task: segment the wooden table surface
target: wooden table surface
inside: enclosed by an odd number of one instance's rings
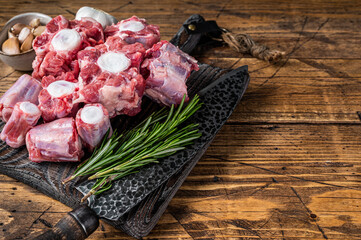
[[[196,57],[203,62],[225,68],[234,68],[244,65],[249,65],[251,82],[244,98],[203,157],[191,173],[172,201],[158,224],[147,238],[154,239],[270,239],[361,239],[361,233],[361,104],[361,5],[359,1],[305,1],[229,0],[225,1],[209,0],[200,2],[185,0],[148,1],[144,0],[91,2],[63,0],[43,1],[0,1],[0,27],[13,16],[23,12],[37,11],[53,16],[61,14],[71,19],[77,9],[85,5],[97,7],[109,12],[119,19],[127,18],[134,14],[146,18],[151,23],[160,25],[163,39],[170,39],[185,19],[191,14],[199,13],[209,20],[217,20],[218,24],[235,32],[250,34],[256,41],[287,52],[286,59],[282,64],[274,65],[232,51],[226,47],[211,48]],[[70,208],[7,176],[0,175],[0,237],[7,239],[22,239],[32,233],[44,231],[52,227]],[[130,239],[127,235],[101,221],[100,228],[88,239]],[[2,94],[22,74],[1,63],[0,68],[0,90]]]

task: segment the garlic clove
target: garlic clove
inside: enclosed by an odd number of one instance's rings
[[[29,24],[29,26],[32,26],[30,27],[35,28],[39,26],[40,24],[40,19],[38,18],[34,18],[36,19],[31,20]]]
[[[13,34],[18,35],[21,31],[21,30],[27,26],[27,25],[20,23],[16,23],[11,29],[11,31]]]
[[[7,54],[11,55],[15,54],[19,54],[20,52],[19,42],[18,38],[14,37],[15,38],[10,38],[5,41],[2,45],[2,51]]]
[[[38,26],[37,28],[33,29],[33,33],[35,37],[36,37],[42,34],[46,28],[46,26]]]
[[[31,35],[31,30],[29,28],[25,27],[20,31],[18,38],[21,45],[22,44],[26,38],[27,38],[30,33]]]
[[[22,44],[20,49],[22,53],[23,52],[30,50],[32,48],[32,44],[34,37],[34,35],[30,33],[27,37]]]
[[[8,34],[8,38],[11,38],[16,37],[15,33],[14,35],[9,29]]]

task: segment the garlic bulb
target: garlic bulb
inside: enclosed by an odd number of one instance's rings
[[[1,50],[5,53],[11,55],[17,54],[29,51],[32,47],[32,45],[34,38],[42,34],[42,33],[46,28],[46,26],[41,26],[40,18],[34,18],[29,22],[29,26],[23,23],[16,23],[8,30],[7,35],[8,39],[4,41],[1,46]]]
[[[78,10],[75,19],[77,20],[81,20],[82,17],[88,17],[92,18],[100,23],[104,29],[107,26],[109,26],[118,22],[116,18],[109,14],[101,10],[96,9],[91,7],[84,6]]]

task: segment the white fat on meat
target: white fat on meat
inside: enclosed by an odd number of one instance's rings
[[[59,80],[61,81],[56,81],[50,84],[47,88],[48,93],[54,98],[59,98],[63,96],[68,95],[74,92],[75,88],[76,88],[74,83],[68,82],[69,81]]]
[[[119,30],[120,31],[128,31],[137,32],[143,30],[145,28],[144,24],[138,21],[127,21],[129,22],[125,22],[120,25]]]
[[[81,38],[79,33],[76,30],[72,29],[63,29],[56,34],[52,40],[51,43],[53,47],[56,51],[71,51],[75,49],[80,46],[81,42]]]
[[[104,115],[102,109],[98,107],[94,106],[90,106],[84,108],[81,113],[81,120],[86,123],[90,124],[94,124],[98,123],[103,119]]]
[[[103,70],[105,70],[112,73],[118,73],[128,69],[131,63],[130,59],[126,57],[123,53],[110,52],[104,53],[106,54],[101,55],[97,61],[98,66]]]

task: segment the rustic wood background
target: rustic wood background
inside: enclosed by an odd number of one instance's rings
[[[96,7],[109,12],[119,19],[127,18],[134,14],[146,18],[151,23],[160,25],[163,38],[169,40],[189,14],[199,13],[209,20],[217,20],[218,24],[235,32],[250,34],[256,41],[287,52],[286,60],[276,66],[232,51],[227,47],[209,48],[196,56],[200,61],[223,68],[233,68],[249,64],[251,83],[241,103],[176,195],[156,227],[147,238],[152,239],[270,239],[361,239],[361,164],[361,69],[361,3],[357,1],[286,1],[248,0],[210,1],[149,1],[143,0],[121,1],[117,0],[92,2],[63,0],[43,1],[0,1],[0,28],[13,16],[23,12],[40,12],[53,16],[61,14],[71,19],[77,9],[85,5]],[[22,239],[30,234],[50,229],[70,208],[11,178],[0,174],[0,238],[11,239]],[[127,235],[102,222],[100,228],[88,239],[130,239]],[[21,74],[0,62],[0,92],[4,93]]]

